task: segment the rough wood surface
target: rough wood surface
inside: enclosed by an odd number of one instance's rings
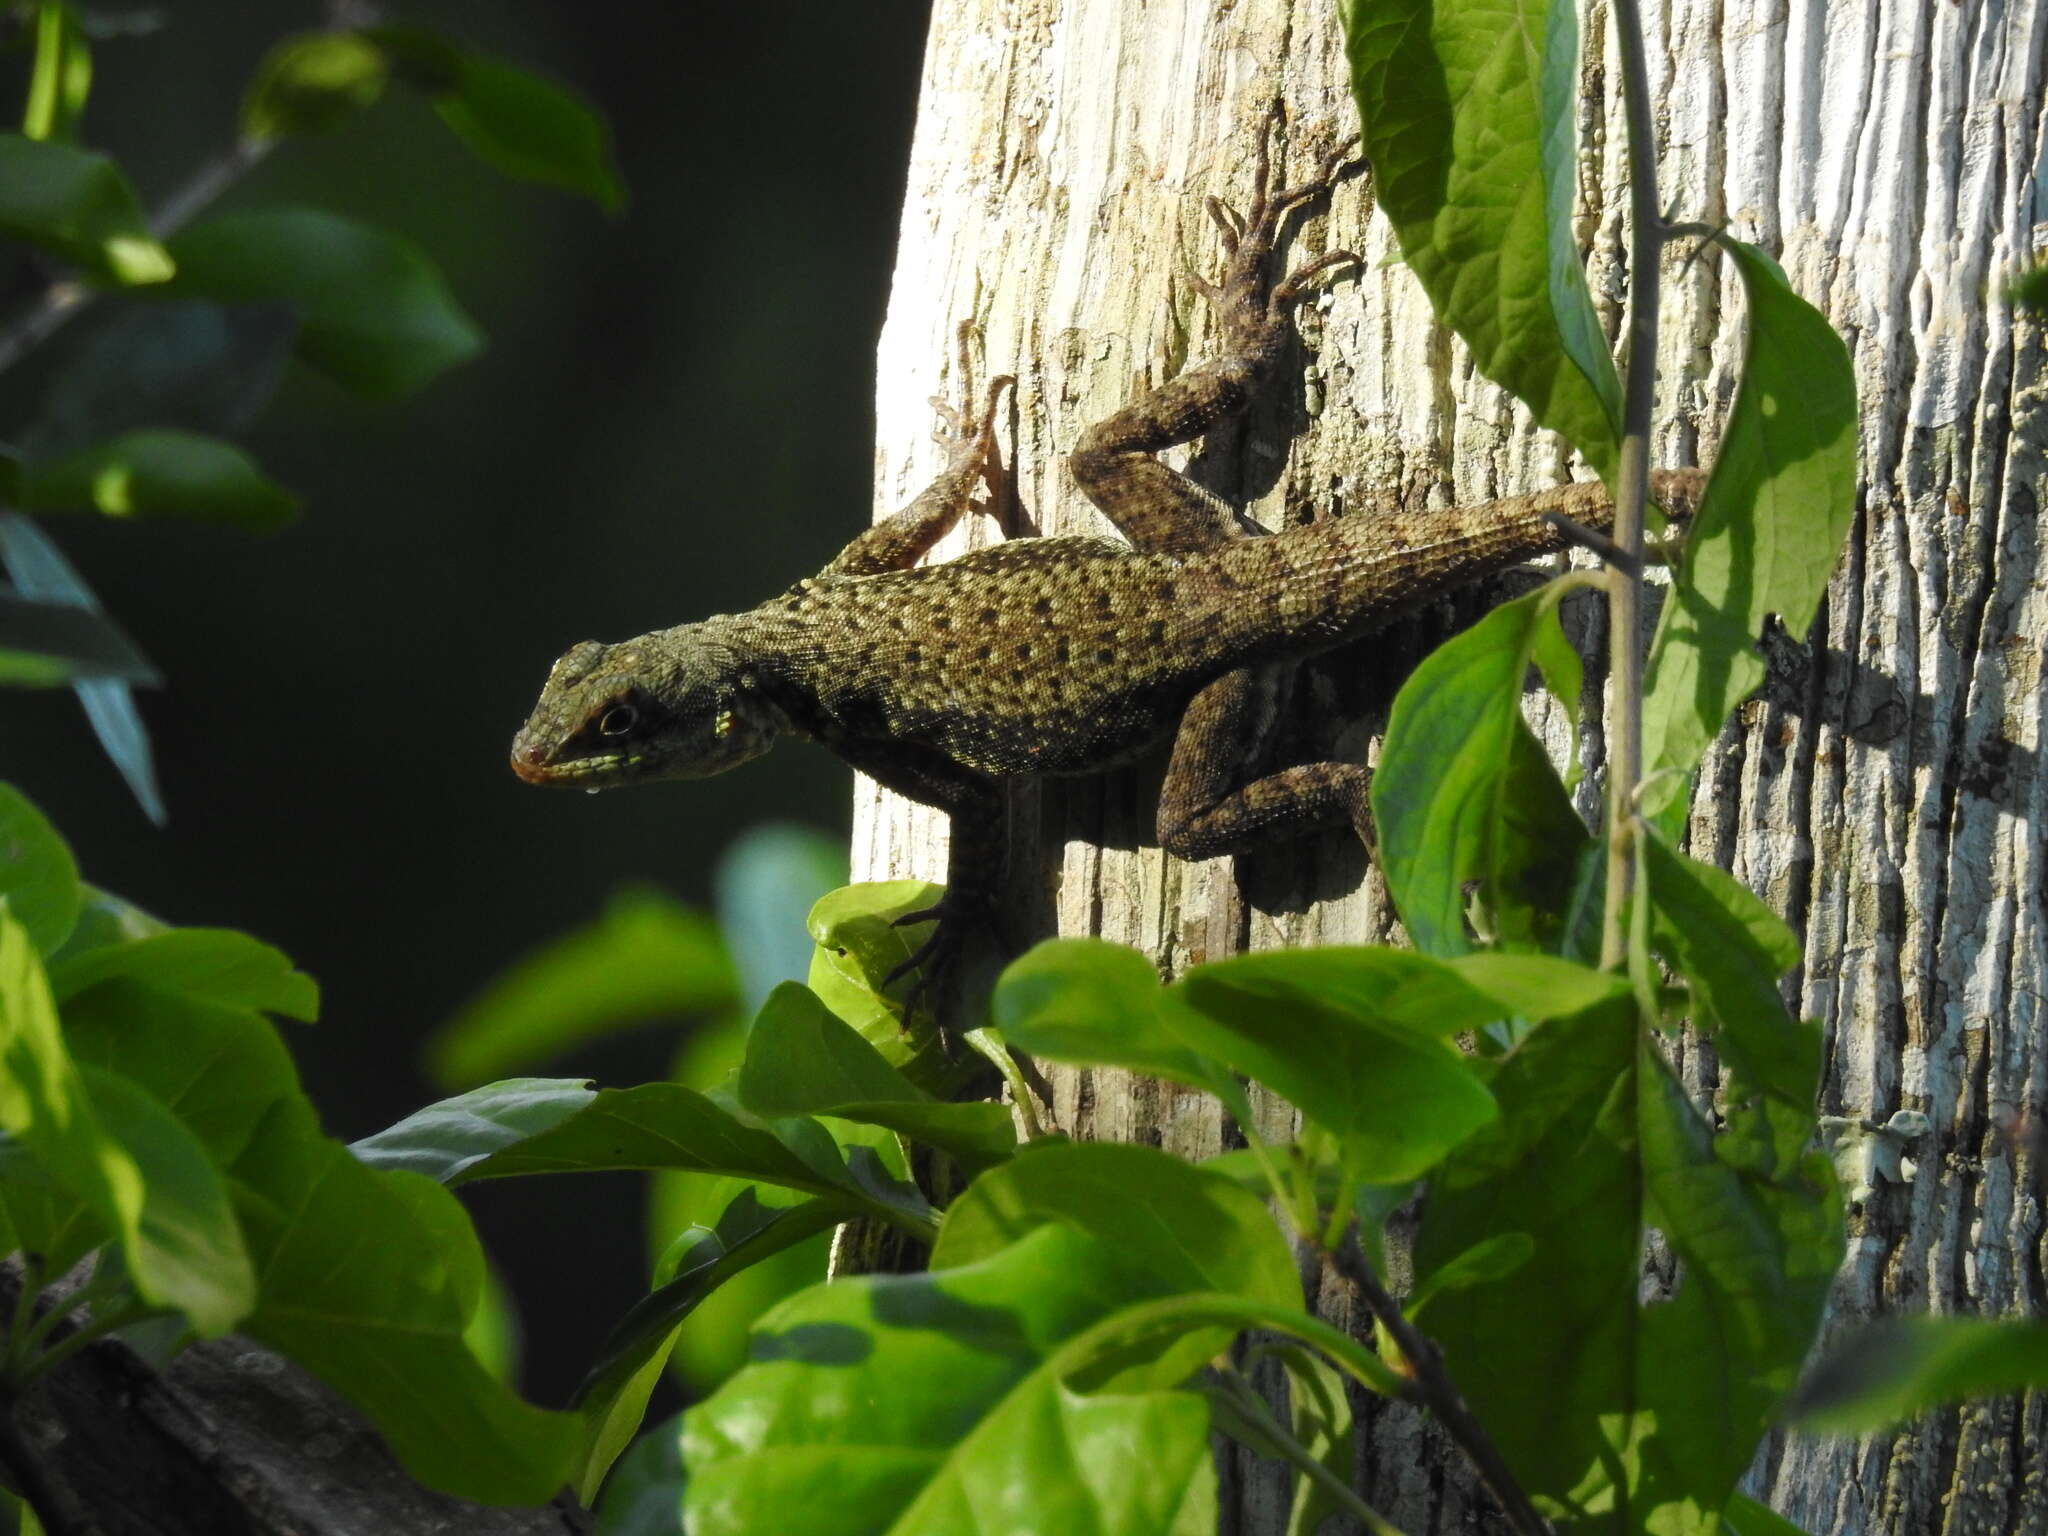
[[[350,1405],[308,1373],[262,1345],[233,1336],[192,1346],[159,1371],[120,1343],[95,1343],[59,1365],[26,1395],[17,1418],[20,1432],[61,1496],[76,1499],[72,1517],[88,1519],[99,1536],[571,1536],[591,1530],[591,1518],[564,1495],[554,1506],[520,1509],[487,1507],[427,1490],[405,1475],[379,1437]],[[21,1283],[19,1264],[0,1263],[0,1315],[12,1316]]]
[[[1828,1031],[1827,1113],[1880,1119],[1903,1107],[1932,1117],[1911,1186],[1881,1185],[1855,1215],[1836,1319],[1890,1307],[2041,1315],[2048,1290],[2040,1170],[2001,1127],[2048,1104],[2043,1014],[2048,776],[2039,771],[2048,598],[2040,561],[2042,338],[1997,297],[2009,271],[2036,250],[2047,7],[2038,0],[1680,0],[1649,10],[1664,199],[1683,218],[1720,221],[1769,249],[1850,341],[1864,406],[1862,510],[1815,633],[1774,644],[1771,679],[1710,752],[1694,803],[1690,845],[1766,894],[1808,944],[1796,998]],[[1019,510],[1028,529],[1103,532],[1060,459],[1086,424],[1201,352],[1208,322],[1180,271],[1217,258],[1200,200],[1242,194],[1257,120],[1275,93],[1289,105],[1291,150],[1353,122],[1329,0],[1133,4],[1128,0],[937,0],[878,375],[877,511],[898,507],[935,465],[926,397],[952,390],[955,324],[977,322],[979,371],[1019,375],[1013,442]],[[1203,475],[1267,524],[1529,490],[1566,478],[1568,461],[1434,323],[1360,180],[1296,236],[1297,251],[1349,244],[1369,265],[1308,314],[1296,385],[1282,408],[1207,446]],[[1390,938],[1394,924],[1379,879],[1338,839],[1251,862],[1179,865],[1142,845],[1153,787],[1142,772],[1020,799],[1013,818],[1022,935],[1093,932],[1142,947],[1167,971],[1239,949]],[[1751,1485],[1814,1532],[2048,1531],[2048,1401],[1988,1405],[1866,1442],[1791,1440],[1761,1457]],[[1740,358],[1740,295],[1724,263],[1669,253],[1657,460],[1688,465],[1716,438]],[[1580,224],[1596,298],[1613,335],[1627,281],[1619,111],[1605,11],[1586,15]],[[1473,598],[1339,656],[1304,680],[1296,711],[1302,737],[1367,754],[1390,687],[1425,649],[1484,601]],[[1196,1156],[1221,1146],[1226,1129],[1208,1100],[1147,1081],[1062,1075],[1054,1118],[1072,1134],[1145,1140]],[[1468,1529],[1486,1518],[1411,1419],[1370,1422],[1371,1497],[1408,1531]],[[862,786],[854,850],[858,875],[943,874],[936,818]],[[1273,1485],[1242,1464],[1232,1528],[1271,1529]],[[1588,750],[1599,764],[1597,675]],[[984,521],[948,549],[996,537]]]

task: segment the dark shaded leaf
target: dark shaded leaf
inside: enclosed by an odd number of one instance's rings
[[[169,429],[143,429],[103,442],[56,462],[31,466],[22,474],[18,502],[29,510],[93,509],[112,517],[178,517],[268,531],[282,526],[296,514],[297,499],[274,483],[240,450],[220,440]]]
[[[397,235],[310,208],[276,208],[211,217],[187,229],[171,243],[179,275],[157,292],[238,304],[275,303],[293,305],[302,322],[296,342],[297,355],[348,389],[372,398],[393,399],[412,393],[445,370],[471,358],[483,347],[482,335],[452,297],[438,269],[415,245]]]
[[[1834,1340],[1803,1383],[1786,1413],[1800,1428],[1833,1434],[1860,1434],[1887,1430],[1944,1404],[2048,1389],[2048,1325],[2031,1321],[1947,1316],[1887,1318],[1848,1330]]]
[[[0,686],[42,687],[68,685],[87,678],[108,677],[153,685],[162,680],[154,667],[123,631],[102,613],[67,603],[27,600],[0,589]]]
[[[319,988],[312,978],[296,970],[285,954],[238,931],[181,927],[124,943],[100,945],[52,961],[50,983],[60,1004],[109,978],[122,977],[148,984],[161,990],[227,1006],[274,1012],[311,1023],[318,1017]]]
[[[611,212],[624,206],[625,190],[611,154],[608,132],[600,115],[571,91],[507,63],[476,54],[460,55],[452,84],[437,96],[436,107],[444,122],[483,159],[507,175],[584,195]]]
[[[176,271],[172,256],[152,237],[130,184],[109,158],[58,142],[35,140],[16,134],[0,134],[0,234],[35,246],[79,266],[97,279],[118,285],[162,284]]]

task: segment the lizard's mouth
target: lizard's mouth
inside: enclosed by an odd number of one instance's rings
[[[595,788],[614,781],[643,761],[639,754],[602,754],[557,761],[547,761],[542,748],[515,746],[510,758],[511,771],[524,782],[539,786],[574,785]]]

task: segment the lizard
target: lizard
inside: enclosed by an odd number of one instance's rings
[[[816,740],[889,789],[950,813],[949,879],[937,905],[898,919],[938,923],[897,974],[919,968],[904,1020],[921,993],[941,997],[972,926],[992,926],[1004,848],[1002,782],[1021,776],[1098,774],[1173,741],[1155,824],[1160,847],[1187,860],[1244,851],[1274,837],[1349,824],[1370,844],[1369,767],[1351,762],[1307,763],[1256,777],[1245,766],[1273,669],[1362,636],[1450,590],[1567,546],[1612,525],[1612,506],[1598,481],[1461,507],[1329,518],[1272,534],[1246,527],[1230,505],[1161,462],[1159,451],[1195,440],[1273,389],[1293,342],[1293,311],[1323,273],[1359,259],[1335,249],[1277,279],[1270,270],[1291,214],[1326,194],[1344,172],[1342,147],[1298,185],[1274,187],[1267,120],[1245,214],[1207,198],[1226,256],[1219,280],[1191,279],[1220,321],[1216,353],[1085,430],[1068,459],[1075,483],[1125,537],[1016,538],[931,566],[917,563],[969,510],[981,482],[996,490],[994,430],[1001,378],[979,408],[935,400],[946,467],[907,508],[858,535],[820,572],[756,607],[609,644],[584,640],[559,658],[511,751],[512,770],[527,783],[594,788],[714,775],[759,755],[785,734]],[[1703,475],[1687,469],[1653,475],[1652,495],[1679,516],[1697,503]]]

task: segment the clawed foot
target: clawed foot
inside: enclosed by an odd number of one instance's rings
[[[994,425],[1002,392],[1015,386],[1015,376],[1001,375],[990,381],[986,401],[977,415],[972,399],[971,385],[967,391],[968,399],[964,409],[934,395],[929,403],[941,419],[941,426],[933,432],[934,441],[947,451],[949,471],[964,474],[980,474],[992,495],[1000,497],[1000,460],[997,452]]]
[[[935,925],[922,944],[883,978],[884,991],[907,974],[917,973],[903,997],[902,1026],[907,1030],[920,1009],[929,1014],[950,1050],[952,1035],[941,1015],[940,1008],[953,994],[953,984],[966,949],[966,929],[972,925],[968,912],[945,895],[936,904],[897,916],[890,926],[899,928],[929,922]]]
[[[1228,330],[1242,327],[1265,328],[1285,323],[1292,309],[1313,287],[1318,276],[1338,266],[1359,264],[1361,258],[1347,250],[1333,250],[1301,266],[1276,283],[1269,277],[1269,267],[1284,221],[1295,210],[1325,193],[1364,162],[1346,160],[1359,143],[1355,136],[1342,141],[1322,157],[1312,178],[1294,186],[1274,190],[1270,146],[1273,130],[1285,119],[1281,106],[1276,101],[1259,135],[1252,200],[1248,214],[1243,216],[1217,196],[1205,198],[1205,209],[1218,230],[1228,259],[1221,281],[1212,281],[1190,272],[1192,285],[1218,309]]]

